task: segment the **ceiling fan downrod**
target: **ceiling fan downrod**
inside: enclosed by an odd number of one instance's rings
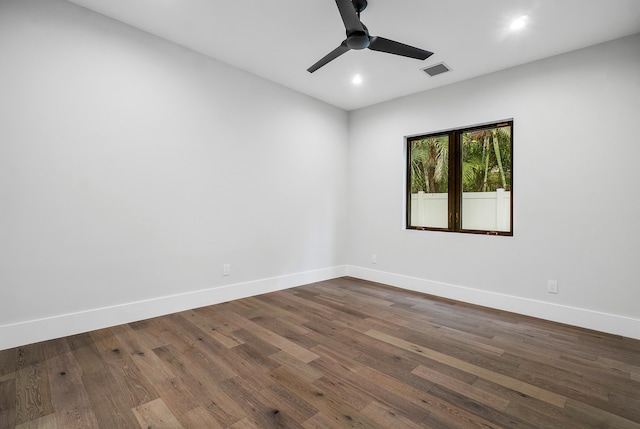
[[[368,4],[367,0],[352,0],[352,3],[356,11],[358,18],[360,18],[360,15],[361,11],[365,10]]]

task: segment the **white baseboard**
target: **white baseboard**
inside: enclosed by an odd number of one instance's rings
[[[123,304],[22,322],[0,326],[0,350],[6,349],[118,325],[228,301],[294,287],[311,283],[346,276],[347,266],[337,266],[329,268],[217,287],[207,289]]]
[[[632,318],[486,291],[355,266],[346,265],[229,285],[128,303],[0,326],[0,350],[52,339],[196,308],[340,277],[347,275],[352,277],[455,300],[539,318],[640,340],[640,320]]]
[[[640,319],[633,318],[535,300],[438,282],[429,280],[349,265],[347,269],[348,275],[355,278],[371,281],[468,303],[511,312],[598,331],[636,339],[640,339]]]

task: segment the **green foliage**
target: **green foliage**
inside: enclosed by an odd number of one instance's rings
[[[448,192],[449,147],[448,136],[440,136],[411,141],[411,149],[410,181],[411,193],[416,193],[420,191],[431,193]]]
[[[510,190],[512,156],[511,152],[510,127],[500,127],[462,133],[463,154],[462,158],[463,170],[463,191],[470,192],[485,192],[494,191],[499,188]]]
[[[503,126],[465,132],[460,134],[462,141],[462,184],[464,192],[487,192],[494,191],[499,188],[510,190],[512,157],[511,150],[511,126]],[[410,148],[410,193],[416,193],[422,191],[428,193],[448,193],[449,157],[449,134],[434,136],[411,141]]]

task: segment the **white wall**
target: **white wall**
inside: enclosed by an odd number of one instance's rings
[[[640,155],[637,124],[640,117],[640,34],[352,112],[350,119],[349,187],[349,262],[351,275],[544,318],[640,338],[640,230],[637,220],[640,215],[638,162]],[[514,237],[502,237],[405,230],[403,226],[404,159],[403,136],[471,125],[514,117]],[[547,279],[559,280],[559,294],[546,293]],[[371,264],[371,254],[377,254],[377,264]],[[593,195],[598,195],[598,203],[592,202]]]
[[[164,41],[61,0],[12,0],[0,2],[0,349],[256,293],[344,275],[346,258],[346,164],[348,129],[348,113]],[[222,277],[222,263],[231,263],[231,276]]]

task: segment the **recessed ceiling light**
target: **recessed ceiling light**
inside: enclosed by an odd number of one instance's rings
[[[361,84],[363,80],[361,75],[360,74],[356,74],[352,79],[352,83],[356,85],[357,85]]]
[[[524,15],[517,18],[513,20],[510,26],[511,31],[516,31],[521,29],[525,27],[528,19],[528,16]]]

